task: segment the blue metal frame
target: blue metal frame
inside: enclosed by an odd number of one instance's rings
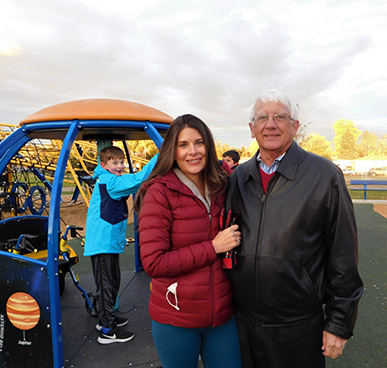
[[[133,128],[138,130],[142,130],[146,131],[150,127],[154,127],[157,133],[158,130],[167,130],[170,124],[162,123],[157,123],[146,121],[111,120],[79,120],[79,124],[80,128],[92,128],[97,127],[106,128],[122,128],[126,129],[129,128]],[[71,124],[72,124],[73,120],[67,120],[65,121],[54,121],[42,122],[30,123],[22,126],[1,142],[2,143],[10,139],[10,137],[17,133],[23,136],[34,131],[56,129],[68,129]],[[23,134],[18,131],[23,130]],[[0,155],[2,153],[0,149]]]
[[[45,268],[47,263],[40,260],[31,258],[27,258],[24,256],[7,252],[1,251],[0,250],[0,255],[2,256],[11,258],[19,260],[24,261],[28,260],[28,262],[33,263]]]
[[[39,170],[35,168],[31,168],[32,173],[40,180],[42,181],[42,182],[45,186],[51,193],[52,190],[52,186],[51,184]]]
[[[30,138],[26,137],[26,133],[24,129],[20,128],[19,128],[7,137],[2,141],[0,143],[0,157],[2,161],[4,153],[9,149],[9,148],[14,146],[17,145],[18,147],[16,151],[17,152],[19,148],[23,146],[29,139]],[[8,164],[9,159],[6,163]],[[2,172],[1,168],[0,172]]]
[[[51,129],[68,129],[67,133],[64,139],[62,149],[59,157],[52,187],[50,210],[48,218],[48,237],[47,241],[48,255],[47,263],[42,261],[1,251],[0,254],[5,256],[19,259],[29,262],[38,264],[47,269],[47,273],[49,285],[49,292],[51,321],[52,325],[51,328],[53,352],[53,368],[62,368],[64,363],[62,327],[60,305],[59,284],[57,279],[59,275],[58,268],[60,221],[60,210],[61,194],[66,166],[73,143],[80,129],[85,128],[108,128],[119,129],[132,128],[145,131],[151,139],[155,142],[156,146],[160,149],[163,139],[158,130],[167,131],[169,124],[138,121],[96,120],[90,120],[84,121],[74,120],[72,121],[57,121],[26,124],[12,133],[7,138],[0,142],[0,175],[13,157],[29,140],[34,139],[33,133],[42,130],[48,131]],[[139,255],[139,245],[137,232],[135,229],[135,244],[136,272],[140,272],[142,269],[141,261]],[[135,216],[135,225],[137,225],[137,216]]]
[[[143,271],[142,263],[140,258],[139,237],[138,233],[136,229],[138,228],[138,217],[136,213],[134,213],[134,230],[135,228],[134,235],[135,243],[134,247],[135,253],[135,272],[137,273]],[[144,130],[155,143],[158,149],[160,150],[163,140],[162,136],[160,134],[155,128],[154,124],[149,122],[145,122],[145,125]]]
[[[160,134],[156,129],[154,125],[149,122],[145,122],[145,126],[144,129],[145,131],[155,143],[158,148],[159,149],[160,149],[163,141],[163,139]]]
[[[67,163],[73,142],[80,128],[78,120],[74,120],[71,125],[65,138],[63,143],[62,148],[57,164],[57,169],[54,176],[54,185],[52,190],[51,201],[48,223],[48,239],[47,243],[48,249],[47,269],[49,280],[49,285],[52,331],[52,340],[54,367],[63,367],[63,343],[59,288],[58,276],[59,276],[58,268],[59,246],[58,241],[60,230],[60,202],[64,176]]]
[[[24,145],[31,139],[25,136],[23,136],[18,139],[16,138],[15,137],[16,141],[15,142],[9,141],[3,140],[5,141],[0,142],[0,173],[2,173],[9,162],[20,148],[24,146]],[[10,135],[7,139],[11,137]]]

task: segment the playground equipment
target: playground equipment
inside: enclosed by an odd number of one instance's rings
[[[99,147],[119,143],[125,151],[130,171],[134,172],[127,141],[150,139],[160,148],[165,133],[173,119],[165,113],[151,107],[129,101],[106,99],[90,99],[62,103],[41,110],[23,120],[18,128],[3,138],[0,144],[0,213],[7,214],[7,219],[0,218],[1,235],[6,238],[12,223],[13,232],[12,238],[19,239],[11,252],[6,249],[0,250],[0,290],[3,300],[0,305],[0,346],[0,365],[11,367],[63,367],[63,344],[60,305],[60,255],[65,263],[70,261],[69,254],[64,248],[60,249],[61,227],[61,203],[66,171],[74,170],[73,178],[78,188],[87,185],[84,179],[79,179],[71,162],[72,152],[82,158],[83,163],[87,162],[86,155],[90,144]],[[135,233],[136,272],[141,270],[138,248],[138,237]],[[47,258],[34,258],[35,251],[47,251]],[[88,174],[86,165],[80,168]],[[28,184],[34,180],[33,188]]]
[[[62,257],[65,261],[67,267],[62,274],[59,268],[59,286],[60,290],[64,290],[64,284],[65,280],[64,277],[66,272],[69,272],[72,280],[74,284],[81,293],[85,301],[86,312],[93,316],[97,316],[96,302],[95,297],[91,293],[87,293],[85,289],[80,285],[79,280],[72,268],[74,255],[76,256],[74,250],[67,244],[69,231],[72,238],[82,237],[78,232],[78,230],[83,230],[83,228],[72,225],[68,225],[60,240],[60,253]]]
[[[34,139],[21,149],[18,154],[11,160],[7,170],[0,179],[0,214],[0,220],[8,211],[12,214],[29,212],[33,214],[42,214],[49,199],[51,191],[51,183],[54,177],[57,163],[62,147],[62,141],[53,139]],[[94,183],[91,179],[90,168],[94,169],[98,162],[97,157],[97,142],[83,141],[74,141],[71,149],[65,172],[64,181],[65,185],[75,189],[69,205],[74,204],[80,195],[88,207]],[[0,124],[0,141],[6,138],[16,129],[16,125]],[[148,162],[147,158],[131,155],[132,164],[135,169],[140,169]],[[122,142],[118,142],[119,147],[123,148]]]

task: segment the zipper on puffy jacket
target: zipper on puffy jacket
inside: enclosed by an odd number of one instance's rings
[[[211,297],[210,316],[210,325],[214,324],[213,323],[213,316],[214,300],[214,294],[213,290],[214,290],[213,280],[212,265],[207,266],[209,267],[210,281],[209,279]],[[211,240],[212,236],[212,216],[210,212],[208,213],[209,225],[209,237]]]

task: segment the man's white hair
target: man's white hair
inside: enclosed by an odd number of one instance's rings
[[[250,122],[254,122],[253,118],[255,114],[255,109],[256,105],[260,102],[262,103],[277,102],[281,103],[289,109],[290,113],[290,117],[295,120],[298,120],[298,107],[292,103],[285,93],[279,90],[274,89],[270,89],[265,91],[258,96],[253,104],[251,108],[250,115]]]

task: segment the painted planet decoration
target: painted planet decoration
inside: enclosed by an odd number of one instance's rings
[[[17,328],[21,330],[29,330],[36,326],[40,318],[40,309],[38,304],[36,300],[30,295],[26,293],[22,292],[16,292],[10,296],[7,302],[6,307],[6,311],[9,319],[12,324]]]

